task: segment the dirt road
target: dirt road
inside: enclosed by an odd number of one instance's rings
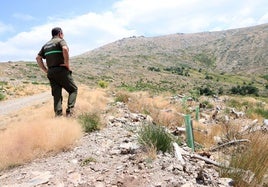
[[[9,113],[17,111],[24,107],[30,106],[35,104],[40,103],[47,101],[52,97],[50,93],[51,92],[42,92],[44,93],[34,95],[21,98],[10,100],[0,102],[0,116],[3,115],[9,114]]]

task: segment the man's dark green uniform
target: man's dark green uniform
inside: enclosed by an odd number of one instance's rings
[[[64,60],[62,48],[63,46],[67,46],[65,40],[58,37],[53,37],[51,40],[44,45],[38,54],[39,55],[44,59],[46,59],[46,61],[48,69],[47,76],[50,82],[50,83],[52,90],[52,94],[54,98],[54,109],[56,116],[58,116],[62,115],[62,88],[64,88],[69,94],[66,112],[66,114],[70,114],[75,104],[77,95],[77,91],[78,89],[73,80],[72,76],[72,72],[70,71],[65,67],[59,65],[64,64]]]

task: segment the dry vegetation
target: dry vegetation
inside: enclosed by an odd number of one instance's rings
[[[170,102],[171,94],[169,93],[165,93],[167,94],[162,93],[161,96],[157,95],[153,95],[147,92],[142,92],[128,93],[120,91],[122,92],[118,93],[117,97],[120,97],[120,95],[125,95],[125,97],[129,99],[125,101],[131,111],[136,112],[143,113],[151,116],[153,119],[155,123],[171,128],[177,127],[183,125],[183,118],[181,114],[183,110],[181,105],[175,105],[171,103]]]
[[[72,121],[65,119],[48,119],[40,117],[38,119],[30,120],[26,118],[23,122],[14,123],[13,125],[0,134],[0,148],[1,152],[0,159],[0,168],[10,167],[17,165],[22,164],[33,159],[37,157],[43,156],[52,152],[55,153],[61,151],[66,150],[75,143],[75,140],[79,139],[82,135],[81,126],[73,120]]]
[[[220,117],[216,120],[212,120],[208,125],[195,120],[193,120],[194,137],[196,144],[196,151],[198,152],[209,151],[212,147],[217,147],[218,143],[228,142],[243,139],[248,140],[249,143],[243,143],[235,145],[231,145],[221,149],[219,152],[215,153],[215,159],[221,163],[229,162],[231,167],[240,169],[244,172],[232,172],[228,169],[222,169],[221,172],[223,176],[230,177],[237,181],[236,186],[256,186],[260,184],[267,173],[268,163],[268,136],[267,132],[241,133],[243,128],[251,123],[255,119],[261,122],[265,117],[259,113],[254,112],[254,109],[262,104],[262,109],[267,112],[267,104],[260,100],[249,97],[229,97],[229,103],[222,103],[226,109],[229,105],[239,110],[245,111],[246,115],[240,119],[231,118],[231,120],[227,122]],[[170,130],[171,130],[177,127],[184,127],[184,119],[181,114],[190,111],[185,109],[183,102],[174,104],[170,102],[171,95],[167,94],[155,95],[150,94],[147,92],[141,92],[129,93],[120,91],[117,95],[117,98],[121,98],[121,100],[127,104],[130,110],[150,115],[152,118],[154,123],[160,125],[165,126]],[[245,182],[245,171],[249,171],[254,173],[254,179],[248,183]],[[192,102],[187,103],[187,108],[198,105],[199,102]],[[149,153],[152,154],[155,147],[149,147],[150,149]],[[229,115],[231,111],[224,111],[225,115]],[[216,108],[216,104],[212,104],[212,109]],[[194,119],[194,112],[190,113]]]
[[[12,167],[24,163],[41,156],[45,156],[49,154],[54,154],[60,151],[66,150],[72,147],[75,142],[84,134],[81,126],[75,118],[54,118],[52,106],[52,100],[50,102],[40,105],[29,107],[23,110],[10,115],[9,120],[5,116],[6,121],[5,128],[2,127],[0,133],[0,168]],[[105,108],[109,99],[103,90],[90,90],[84,86],[80,86],[78,99],[77,102],[77,107],[76,114],[96,112],[101,113]],[[66,94],[63,101],[67,102]]]

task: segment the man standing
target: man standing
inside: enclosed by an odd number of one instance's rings
[[[66,42],[63,38],[64,36],[61,28],[57,27],[52,29],[52,39],[45,44],[41,49],[36,58],[36,60],[40,68],[46,73],[51,85],[52,95],[54,99],[54,108],[55,116],[62,116],[62,87],[69,93],[66,112],[66,116],[68,117],[72,115],[76,100],[78,89],[72,77],[72,71],[70,70],[69,59],[69,49]],[[46,59],[46,67],[44,64],[43,59]]]

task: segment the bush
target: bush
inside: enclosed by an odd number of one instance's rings
[[[78,118],[80,123],[81,123],[84,130],[84,132],[88,133],[98,130],[100,130],[101,123],[100,122],[100,118],[96,113],[88,114],[90,113],[85,113],[78,116]]]
[[[5,81],[0,81],[0,86],[6,85],[9,84]]]
[[[261,77],[268,81],[268,74],[264,75]]]
[[[148,70],[151,71],[160,72],[161,71],[159,67],[148,67]]]
[[[213,95],[216,93],[208,86],[204,88],[199,88],[200,95],[211,96],[209,95]]]
[[[216,61],[216,57],[208,54],[202,53],[198,54],[194,56],[194,61],[198,61],[208,66],[212,66],[214,65]]]
[[[186,72],[184,67],[167,67],[163,69],[165,70],[163,71],[168,71],[174,74],[181,75],[185,75],[186,77],[189,73],[187,70]]]
[[[108,82],[104,81],[105,80],[100,80],[98,83],[98,85],[102,88],[107,88],[108,86]]]
[[[4,94],[0,92],[0,101],[3,100],[4,100],[5,96]]]
[[[89,163],[94,162],[94,163],[98,161],[96,159],[92,157],[89,157],[85,159],[80,163],[80,166],[84,167],[82,166],[87,166]]]
[[[138,142],[146,147],[152,148],[156,148],[157,151],[168,152],[170,152],[172,147],[171,148],[171,144],[173,140],[172,136],[168,132],[167,133],[163,127],[156,125],[144,125],[138,133]]]
[[[130,96],[126,93],[121,92],[116,94],[116,99],[115,100],[116,102],[120,102],[127,103],[129,99]]]
[[[248,95],[252,94],[258,96],[259,90],[259,89],[254,86],[250,85],[242,86],[237,85],[239,86],[234,87],[230,88],[232,89],[230,90],[232,94],[236,94],[245,95],[250,94]]]
[[[257,114],[262,116],[263,118],[268,119],[268,110],[264,109],[265,108],[261,108],[257,107],[259,108],[254,109],[254,112]]]

